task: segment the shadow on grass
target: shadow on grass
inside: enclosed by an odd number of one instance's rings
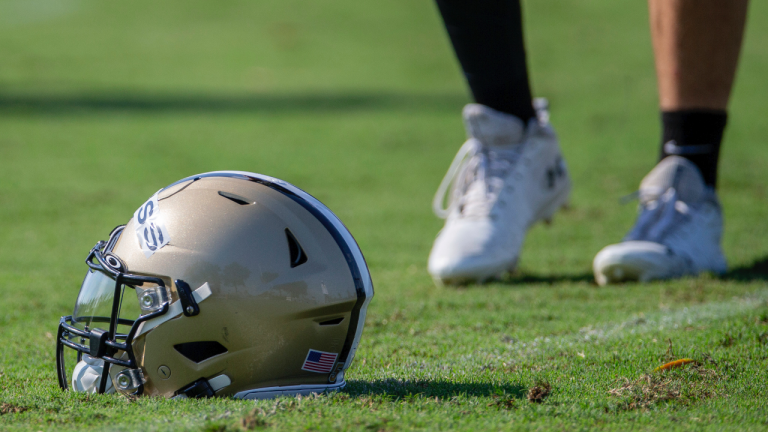
[[[387,379],[372,381],[349,381],[344,391],[352,396],[377,395],[385,395],[389,397],[398,398],[417,395],[430,398],[434,397],[471,396],[483,397],[498,396],[504,396],[514,398],[522,398],[526,397],[528,389],[520,384],[511,384],[497,385],[486,383],[462,383],[443,381],[417,380],[405,380]]]
[[[395,110],[418,110],[460,112],[462,106],[470,101],[466,95],[450,93],[438,94],[422,94],[379,92],[375,93],[353,93],[239,94],[226,95],[198,94],[175,95],[122,93],[104,94],[99,93],[64,95],[30,93],[26,94],[0,93],[0,112],[19,115],[40,114],[52,115],[115,111],[144,112],[195,112],[213,113],[246,112],[280,113],[287,112],[331,112]]]
[[[594,275],[590,272],[571,274],[536,274],[523,271],[519,271],[510,274],[501,279],[499,282],[505,284],[543,284],[572,283],[586,282],[594,284]]]
[[[724,280],[746,282],[755,281],[768,281],[768,256],[764,256],[754,261],[753,263],[733,268],[720,278],[720,279]]]
[[[574,283],[587,282],[595,285],[594,276],[591,272],[587,272],[574,274],[536,274],[523,271],[519,271],[506,276],[498,282],[505,284],[554,284],[566,282]],[[751,263],[730,269],[728,272],[720,277],[721,280],[742,282],[761,281],[768,281],[768,256],[764,256]]]

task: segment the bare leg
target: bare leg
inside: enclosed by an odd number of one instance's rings
[[[654,48],[661,109],[665,111],[693,109],[726,110],[737,65],[746,17],[748,0],[649,0],[651,30]]]
[[[596,255],[593,264],[595,278],[600,285],[630,280],[646,281],[657,278],[674,278],[706,271],[722,273],[728,268],[720,244],[722,233],[722,215],[714,190],[716,185],[719,151],[727,119],[727,106],[737,65],[749,0],[649,0],[651,30],[655,55],[662,123],[660,162],[643,180],[640,187],[641,211],[635,226],[627,235],[622,243],[607,246]]]
[[[662,124],[662,136],[660,159],[672,156],[679,156],[687,159],[697,166],[707,186],[716,187],[719,151],[727,119],[727,107],[738,61],[746,18],[748,0],[649,0],[651,30],[655,55]]]

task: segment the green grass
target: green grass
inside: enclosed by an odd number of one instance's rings
[[[732,270],[721,279],[707,275],[670,282],[599,288],[591,281],[591,259],[602,246],[619,240],[633,222],[635,207],[618,203],[655,163],[659,131],[652,55],[644,3],[597,0],[526,1],[526,27],[535,94],[548,97],[575,185],[571,209],[558,215],[552,227],[534,227],[526,242],[519,272],[500,284],[436,289],[425,270],[426,258],[441,222],[430,214],[431,197],[464,135],[458,113],[469,98],[433,4],[427,0],[275,2],[0,0],[0,365],[0,430],[236,430],[241,427],[287,430],[528,429],[765,430],[768,371],[768,194],[767,149],[768,3],[753,2],[721,165],[720,189],[726,218],[724,246]],[[70,313],[85,267],[87,249],[126,219],[155,190],[189,174],[222,169],[255,171],[289,180],[322,200],[342,218],[357,239],[371,267],[376,293],[347,389],[335,395],[265,401],[125,399],[59,392],[54,372],[54,335],[59,316]],[[694,357],[701,365],[659,374],[651,371],[670,358]],[[547,383],[552,391],[540,404],[527,401],[529,388]]]

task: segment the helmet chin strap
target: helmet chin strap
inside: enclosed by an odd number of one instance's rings
[[[72,379],[72,389],[79,392],[94,393],[98,393],[99,387],[103,372],[104,364],[103,360],[94,358],[84,353],[81,360],[74,368]],[[115,391],[111,379],[107,379],[107,385],[104,393],[114,393]]]

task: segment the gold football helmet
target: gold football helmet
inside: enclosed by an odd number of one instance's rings
[[[61,317],[57,338],[57,370],[60,387],[67,390],[69,373],[65,365],[65,346],[77,350],[77,362],[70,379],[75,390],[100,393],[116,391],[128,395],[155,395],[178,398],[224,396],[250,399],[328,391],[344,387],[344,371],[350,366],[362,334],[367,307],[373,295],[372,281],[362,253],[349,231],[327,207],[297,187],[275,178],[246,172],[222,171],[188,177],[160,190],[138,209],[128,224],[114,229],[107,240],[98,242],[86,259],[88,269],[71,316]]]

